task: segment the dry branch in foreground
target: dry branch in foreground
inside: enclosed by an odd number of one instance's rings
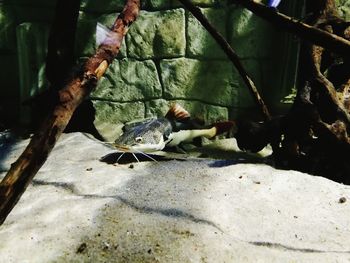
[[[22,194],[37,172],[44,163],[70,119],[74,111],[77,107],[90,93],[95,87],[97,82],[105,72],[109,65],[118,53],[123,39],[128,30],[129,26],[133,23],[138,15],[140,7],[140,0],[127,0],[125,7],[114,23],[111,29],[112,33],[107,37],[98,48],[94,56],[88,59],[80,73],[69,82],[63,89],[59,91],[59,101],[53,111],[36,134],[32,138],[28,146],[15,163],[12,164],[10,169],[0,184],[0,224],[2,224],[20,198]]]

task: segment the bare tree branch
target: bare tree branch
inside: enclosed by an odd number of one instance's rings
[[[16,162],[12,164],[10,169],[0,184],[0,224],[2,224],[25,190],[37,172],[44,163],[67,124],[76,108],[90,93],[95,87],[97,83],[119,51],[123,38],[127,32],[129,27],[135,20],[138,15],[140,7],[140,0],[127,0],[125,7],[114,23],[111,29],[114,33],[105,39],[99,47],[96,52],[85,64],[83,70],[66,85],[63,89],[59,91],[59,102],[53,111],[44,123],[39,131],[34,135],[26,149],[21,155]]]
[[[261,112],[266,120],[272,119],[267,107],[260,95],[254,83],[245,70],[239,59],[238,55],[236,53],[222,35],[214,28],[203,14],[199,8],[195,6],[188,0],[179,0],[198,20],[202,25],[212,36],[226,54],[231,61],[236,67],[244,82],[247,86],[251,94],[260,108]]]
[[[260,3],[254,1],[248,0],[231,0],[231,2],[240,4],[251,11],[255,14],[272,23],[275,25],[295,34],[303,39],[304,39],[323,47],[329,50],[342,55],[346,57],[350,57],[350,41],[343,38],[334,34],[327,32],[315,27],[309,25],[298,20],[278,12],[274,9],[268,7]]]

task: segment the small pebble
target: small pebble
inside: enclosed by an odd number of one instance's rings
[[[102,249],[104,250],[108,250],[110,248],[110,244],[108,242],[104,241],[103,243],[102,241]]]
[[[346,202],[346,198],[344,197],[342,197],[339,199],[339,203],[345,203]]]
[[[87,246],[87,244],[86,243],[82,243],[78,248],[76,252],[77,253],[82,253],[86,250]]]
[[[129,166],[130,169],[133,169],[134,167],[133,163],[132,165],[131,163]]]
[[[86,171],[92,171],[94,169],[92,168],[87,168]]]

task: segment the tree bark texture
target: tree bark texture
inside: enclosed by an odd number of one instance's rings
[[[29,144],[16,162],[12,164],[10,169],[0,184],[0,224],[2,224],[25,190],[37,172],[44,163],[70,119],[74,111],[77,107],[90,93],[95,87],[97,82],[105,72],[109,65],[118,53],[124,36],[127,32],[129,27],[135,20],[138,15],[140,7],[140,0],[127,0],[125,7],[114,23],[111,29],[112,33],[104,40],[92,57],[88,59],[80,73],[71,80],[64,88],[59,91],[59,101],[53,111],[36,134],[32,138]]]

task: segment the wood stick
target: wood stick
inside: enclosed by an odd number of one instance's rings
[[[254,83],[245,70],[236,53],[230,45],[222,35],[214,28],[203,14],[199,8],[195,6],[188,0],[179,0],[196,18],[202,25],[212,36],[226,54],[233,64],[234,64],[253,97],[260,108],[261,112],[266,120],[270,120],[271,116],[266,105],[260,95]]]
[[[334,34],[330,33],[309,25],[298,20],[285,15],[278,12],[274,9],[257,2],[249,0],[231,0],[231,2],[240,4],[255,14],[279,27],[283,28],[289,32],[293,33],[301,38],[309,41],[316,44],[345,57],[350,57],[350,41],[343,38]]]
[[[90,93],[95,88],[97,81],[104,73],[119,51],[123,38],[127,32],[129,27],[135,20],[138,15],[140,7],[140,0],[127,0],[125,7],[114,23],[111,29],[114,33],[107,37],[98,48],[95,54],[85,63],[84,68],[81,74],[70,81],[63,89],[59,91],[59,101],[54,110],[46,120],[39,131],[34,135],[29,144],[16,162],[12,164],[10,169],[0,184],[0,224],[2,224],[32,180],[36,173],[44,163],[67,124],[76,108]]]

